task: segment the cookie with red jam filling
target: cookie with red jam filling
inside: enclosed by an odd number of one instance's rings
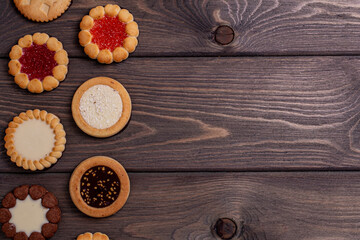
[[[8,65],[9,67],[9,74],[14,75],[15,83],[22,88],[34,93],[40,93],[44,91],[50,91],[59,86],[59,83],[65,79],[68,69],[67,64],[68,66],[69,61],[67,52],[63,48],[62,43],[55,38],[51,37],[45,33],[36,33],[32,35],[27,35],[19,39],[18,44],[12,47],[9,55],[11,60]]]
[[[84,16],[80,24],[79,42],[84,48],[85,53],[92,59],[96,59],[101,63],[109,64],[113,62],[120,62],[128,58],[129,53],[134,52],[138,42],[137,38],[139,34],[138,24],[133,20],[133,16],[127,9],[122,9],[117,5],[108,4],[104,7],[102,6],[98,6],[90,10],[89,15]]]

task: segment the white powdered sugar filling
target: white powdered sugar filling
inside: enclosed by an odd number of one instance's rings
[[[82,96],[80,100],[80,105],[79,107],[82,118],[92,127],[98,129],[104,129],[108,128],[112,126],[120,119],[123,109],[123,105],[122,100],[118,92],[114,89],[106,85],[95,85],[86,90]]]

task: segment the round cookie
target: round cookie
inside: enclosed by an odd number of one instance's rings
[[[19,39],[18,44],[13,46],[9,54],[11,60],[8,64],[10,74],[14,76],[15,83],[20,87],[34,93],[40,93],[45,90],[50,91],[58,87],[59,83],[64,80],[68,71],[68,66],[69,61],[67,52],[63,48],[63,44],[54,37],[50,37],[45,33],[36,33],[32,35],[27,35]]]
[[[89,232],[85,232],[87,233],[81,234],[79,235],[76,240],[109,240],[109,237],[105,234],[98,232],[97,232],[93,234]]]
[[[84,47],[85,52],[91,59],[96,59],[101,63],[109,64],[113,62],[120,62],[128,58],[129,53],[134,52],[138,43],[137,38],[139,34],[138,24],[133,20],[133,16],[127,9],[122,9],[117,5],[108,4],[104,7],[102,6],[98,6],[90,10],[89,15],[84,16],[80,24],[81,30],[78,35],[80,44]]]
[[[55,234],[58,228],[58,224],[61,219],[61,211],[59,207],[57,198],[50,192],[49,192],[43,187],[39,185],[23,185],[16,188],[5,196],[2,202],[2,208],[0,208],[0,223],[2,223],[2,230],[6,237],[15,239],[44,240],[50,238]]]
[[[63,14],[67,10],[71,3],[71,0],[14,0],[15,5],[21,13],[23,15],[30,20],[38,22],[46,22],[51,21],[57,18]]]
[[[11,161],[15,163],[19,167],[21,167],[27,170],[42,170],[49,167],[57,162],[65,148],[66,139],[65,138],[66,134],[58,117],[43,110],[35,109],[20,113],[19,115],[13,118],[5,132],[6,134],[4,138],[5,142],[5,147],[7,150],[7,155],[11,157]]]
[[[78,165],[72,174],[69,184],[69,189],[72,201],[78,209],[87,215],[92,217],[99,218],[106,217],[114,214],[122,208],[126,202],[130,191],[130,182],[126,171],[120,163],[113,159],[105,156],[96,156],[85,160]]]
[[[83,131],[89,135],[102,138],[114,135],[123,129],[129,121],[131,113],[131,100],[129,95],[125,88],[118,82],[112,78],[102,77],[96,77],[98,78],[93,78],[87,81],[80,86],[75,93],[72,102],[72,115],[78,127]]]

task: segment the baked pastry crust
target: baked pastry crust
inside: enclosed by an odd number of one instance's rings
[[[93,234],[89,232],[85,232],[87,233],[81,234],[77,237],[77,240],[109,240],[109,237],[105,234],[98,232],[97,232]]]
[[[62,43],[55,38],[51,37],[45,33],[40,33],[38,32],[32,35],[27,35],[19,39],[18,44],[13,46],[9,54],[10,59],[11,59],[8,65],[9,69],[9,74],[14,75],[15,82],[18,86],[29,91],[33,93],[40,93],[45,90],[50,91],[58,87],[59,83],[64,80],[68,71],[68,66],[69,61],[67,52],[63,48]],[[54,67],[52,71],[52,75],[46,76],[41,82],[38,78],[29,79],[28,75],[21,72],[21,64],[19,60],[23,53],[23,49],[30,47],[34,43],[38,45],[42,45],[46,44],[47,48],[52,51],[56,52],[54,58],[54,59],[58,65]]]
[[[12,120],[8,125],[8,127],[5,132],[6,134],[4,138],[5,142],[5,147],[7,150],[7,155],[10,156],[12,162],[16,163],[17,166],[27,170],[35,171],[36,170],[42,170],[49,167],[57,162],[57,161],[62,155],[62,153],[65,149],[66,137],[65,139],[66,134],[62,125],[59,118],[53,114],[47,112],[43,110],[36,109],[34,110],[30,110],[21,113]],[[51,152],[46,157],[39,159],[33,160],[27,159],[18,153],[14,143],[14,135],[18,127],[23,123],[30,119],[36,119],[45,122],[53,131],[55,135],[55,142]]]
[[[3,223],[2,230],[7,237],[15,239],[47,239],[52,237],[56,232],[58,228],[58,224],[61,219],[61,210],[58,205],[58,201],[54,194],[50,192],[42,186],[38,185],[22,185],[7,194],[6,194],[2,202],[2,208],[0,208],[0,223]],[[34,200],[41,199],[41,203],[42,207],[49,209],[46,214],[46,218],[48,222],[42,225],[41,232],[32,232],[30,236],[28,236],[23,232],[17,232],[16,227],[13,223],[9,223],[12,217],[9,209],[10,209],[16,206],[16,199],[23,200],[29,196]]]
[[[76,207],[82,212],[89,216],[93,217],[98,218],[106,217],[114,214],[122,208],[126,202],[130,192],[130,181],[126,171],[122,165],[118,162],[110,157],[102,156],[95,156],[85,160],[78,165],[72,174],[69,184],[69,189],[71,198]],[[111,168],[117,175],[120,181],[121,186],[121,190],[117,199],[110,205],[106,207],[102,208],[98,208],[90,206],[84,201],[80,193],[80,185],[81,179],[85,172],[89,169],[98,166],[105,166]]]
[[[38,22],[46,22],[51,21],[57,18],[63,14],[67,10],[71,3],[71,0],[55,0],[57,1],[51,0],[36,0],[38,1],[30,0],[14,0],[15,5],[21,13],[23,15],[30,20]]]
[[[89,80],[82,84],[77,90],[74,95],[72,102],[72,113],[74,120],[79,128],[86,133],[91,136],[102,138],[107,137],[113,136],[124,128],[130,119],[132,106],[130,97],[126,89],[117,81],[111,78],[105,77],[97,77]],[[87,90],[96,85],[106,85],[116,90],[119,94],[121,98],[123,105],[122,113],[120,118],[115,124],[108,128],[102,129],[98,129],[91,126],[85,121],[81,114],[80,109],[80,100],[83,95]]]
[[[92,59],[97,59],[101,63],[109,64],[113,62],[120,62],[128,58],[129,54],[133,52],[138,44],[137,38],[139,34],[138,24],[133,20],[133,16],[127,9],[122,9],[117,5],[108,4],[104,7],[102,6],[98,6],[90,10],[89,15],[84,16],[80,24],[79,41],[84,48],[85,53]],[[90,31],[94,24],[94,20],[103,18],[105,16],[116,17],[122,22],[126,24],[125,30],[128,36],[124,40],[123,46],[119,46],[112,51],[105,49],[100,50],[97,44],[92,43],[92,35]]]

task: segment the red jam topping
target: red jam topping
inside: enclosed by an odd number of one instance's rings
[[[52,51],[47,48],[46,44],[42,45],[33,44],[30,47],[22,49],[23,53],[19,60],[21,64],[21,72],[28,75],[29,80],[36,78],[41,81],[47,76],[52,76],[53,74],[52,72],[54,67],[58,65],[54,58],[55,54],[55,51]]]
[[[92,35],[92,43],[97,44],[100,50],[108,49],[112,52],[115,48],[123,46],[124,39],[128,37],[128,36],[125,30],[126,24],[122,22],[116,17],[111,17],[106,15],[102,18],[98,19],[94,21],[94,26],[89,30]]]

